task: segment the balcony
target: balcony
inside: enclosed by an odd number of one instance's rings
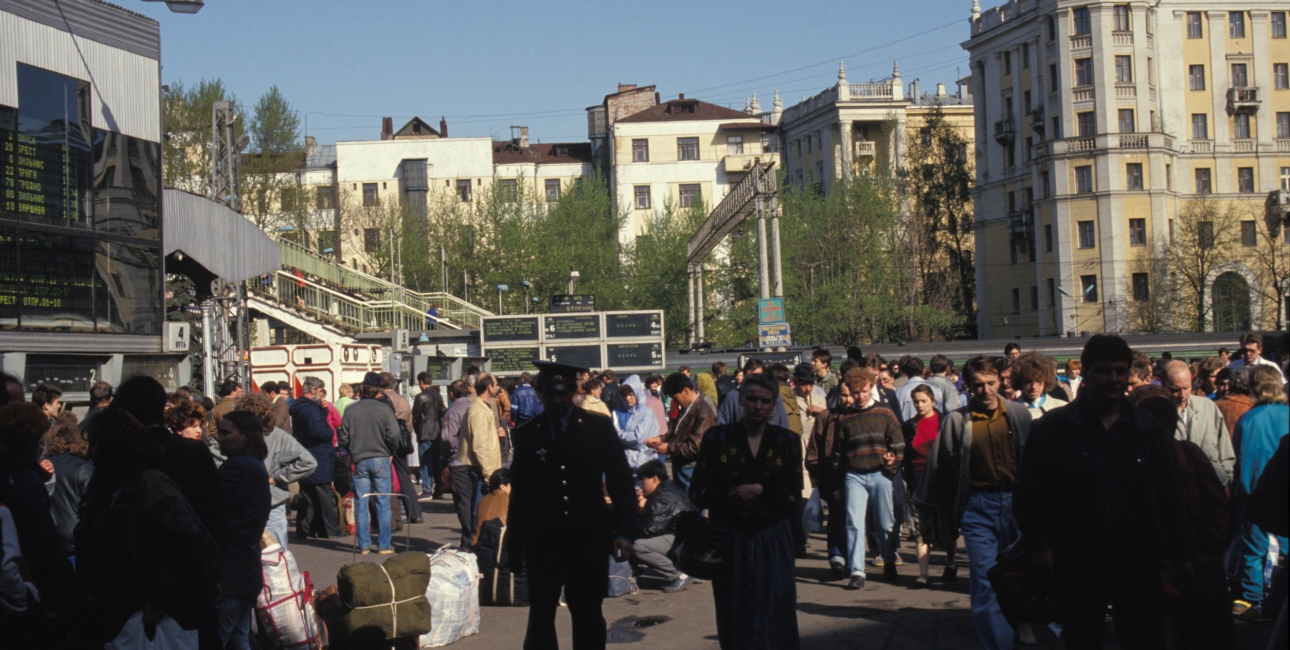
[[[1191,140],[1190,145],[1191,153],[1196,154],[1209,154],[1213,153],[1213,140]]]
[[[1119,147],[1123,149],[1144,149],[1149,147],[1149,138],[1147,134],[1124,134],[1119,136]]]
[[[1075,35],[1070,37],[1072,50],[1090,49],[1092,45],[1090,35]]]
[[[1228,103],[1227,109],[1229,113],[1242,113],[1257,114],[1260,105],[1259,92],[1258,87],[1253,87],[1245,86],[1243,87],[1233,87],[1228,89],[1227,99]]]
[[[1092,102],[1095,98],[1095,91],[1092,85],[1088,86],[1078,87],[1072,90],[1072,100],[1075,102]]]
[[[1045,110],[1043,105],[1039,105],[1031,110],[1029,113],[1032,131],[1041,135],[1045,133]]]
[[[1133,32],[1113,32],[1113,44],[1116,46],[1132,46],[1134,42],[1134,37]]]
[[[857,141],[853,143],[853,157],[858,158],[867,157],[872,158],[876,156],[876,143],[873,141]]]
[[[724,157],[723,163],[724,171],[728,174],[745,173],[753,169],[758,163],[774,161],[778,163],[779,157],[777,153],[763,153],[761,154],[729,154]]]
[[[1008,228],[1009,234],[1015,238],[1028,239],[1034,231],[1034,222],[1033,209],[1030,207],[1024,207],[1008,213]]]
[[[999,143],[1003,145],[1011,145],[1015,140],[1015,132],[1014,119],[1009,117],[995,122],[994,138]]]
[[[1115,87],[1117,99],[1133,99],[1137,97],[1136,85],[1132,83],[1117,83]]]
[[[1274,141],[1277,154],[1278,153],[1290,153],[1290,138],[1279,138]]]

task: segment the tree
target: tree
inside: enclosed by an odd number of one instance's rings
[[[299,152],[302,148],[300,141],[300,119],[298,114],[289,104],[275,84],[260,97],[254,107],[248,131],[256,151],[262,154],[286,154]]]
[[[1261,277],[1259,291],[1265,303],[1276,306],[1276,329],[1285,329],[1285,301],[1284,289],[1290,285],[1290,254],[1287,250],[1287,244],[1290,240],[1290,215],[1282,211],[1273,204],[1273,199],[1269,199],[1269,204],[1265,206],[1264,218],[1260,219],[1254,214],[1257,244],[1249,253]],[[1254,327],[1262,327],[1261,322]]]
[[[211,166],[210,144],[213,106],[215,102],[225,100],[237,103],[237,99],[219,78],[210,80],[202,79],[191,87],[186,87],[182,81],[173,82],[163,88],[162,102],[163,126],[163,182],[168,187],[174,187],[202,195],[209,195]]]
[[[1206,299],[1207,283],[1212,281],[1212,276],[1220,267],[1233,259],[1233,250],[1239,243],[1239,231],[1242,214],[1239,206],[1233,202],[1221,201],[1205,195],[1186,201],[1179,212],[1177,242],[1171,258],[1171,268],[1181,285],[1182,293],[1180,297],[1187,306],[1194,331],[1204,331],[1212,308]]]
[[[669,198],[661,209],[650,215],[646,222],[645,234],[636,238],[628,253],[629,270],[626,281],[630,291],[630,306],[635,309],[662,309],[664,313],[664,330],[670,345],[683,345],[690,335],[687,254],[688,242],[709,212],[700,199],[687,208],[680,208]],[[721,303],[705,300],[706,316],[704,323],[728,321]],[[710,289],[723,286],[716,263],[705,264],[705,299]],[[705,330],[708,339],[724,339],[728,337],[719,331],[709,333]]]
[[[312,203],[303,200],[305,192],[301,189],[298,172],[305,166],[304,151],[299,134],[299,117],[279,91],[276,85],[261,96],[255,105],[247,129],[253,148],[251,153],[242,157],[239,172],[244,215],[262,229],[270,230],[289,225],[297,232],[309,232]]]
[[[1151,250],[1139,252],[1129,266],[1129,274],[1122,289],[1123,294],[1130,297],[1128,312],[1130,330],[1152,334],[1178,331],[1179,325],[1186,322],[1180,318],[1179,290],[1171,271],[1171,258],[1163,247],[1157,246]]]

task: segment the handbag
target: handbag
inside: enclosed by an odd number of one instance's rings
[[[1046,625],[1057,620],[1058,610],[1055,589],[1052,584],[1039,584],[1028,576],[1030,553],[1026,539],[1022,538],[999,553],[996,564],[987,571],[987,576],[996,594],[1000,608],[1008,622],[1015,627],[1019,623]]]
[[[730,525],[691,512],[678,515],[677,532],[673,545],[667,554],[679,570],[692,577],[708,580],[725,578],[730,575],[733,562],[734,530]]]

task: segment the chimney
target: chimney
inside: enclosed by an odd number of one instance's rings
[[[525,149],[529,148],[529,130],[527,126],[518,127],[520,131],[519,140],[519,145],[521,149]]]
[[[393,139],[393,126],[392,117],[383,117],[382,121],[381,140],[388,140]]]
[[[313,136],[305,136],[305,151],[307,156],[313,156],[316,151],[316,138]]]
[[[441,116],[440,127],[440,136],[443,138],[448,138],[448,129],[445,116]]]
[[[655,91],[654,96],[655,105],[659,105],[661,103],[660,98],[660,93]]]
[[[946,97],[946,87],[944,83],[937,83],[937,91],[936,93],[938,97]]]
[[[684,93],[680,93],[678,97],[679,100],[684,100],[685,98],[685,97]]]
[[[910,91],[913,105],[921,105],[921,81],[917,77],[910,85]]]
[[[637,88],[637,84],[627,84],[619,83],[617,86],[617,91],[619,93]]]

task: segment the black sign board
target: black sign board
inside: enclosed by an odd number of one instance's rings
[[[607,366],[611,368],[631,368],[662,367],[664,363],[663,349],[661,343],[623,343],[623,344],[607,344]]]
[[[536,372],[536,367],[532,362],[540,358],[540,348],[535,347],[509,348],[492,349],[488,351],[491,361],[491,371],[495,373],[509,373]]]
[[[550,297],[549,312],[554,313],[595,312],[595,303],[594,294],[555,294]]]
[[[600,368],[604,367],[601,356],[601,346],[597,344],[587,345],[547,346],[545,359],[549,361],[569,364],[590,369]]]
[[[606,314],[606,338],[637,338],[658,337],[662,336],[662,314],[658,312],[644,312],[646,313]]]
[[[452,373],[454,364],[453,358],[441,357],[433,357],[425,360],[425,371],[430,373],[435,381],[453,381]]]
[[[536,342],[540,341],[539,320],[538,316],[522,316],[515,317],[488,319],[483,320],[482,340],[485,344],[509,342]]]
[[[554,316],[544,316],[545,340],[590,339],[601,339],[600,324],[600,318],[598,314],[588,314],[586,315]]]
[[[753,358],[761,360],[764,364],[768,366],[776,362],[782,363],[791,371],[798,364],[803,363],[803,354],[800,352],[757,352],[755,353],[747,353],[738,355],[738,367],[742,367],[748,359]]]

